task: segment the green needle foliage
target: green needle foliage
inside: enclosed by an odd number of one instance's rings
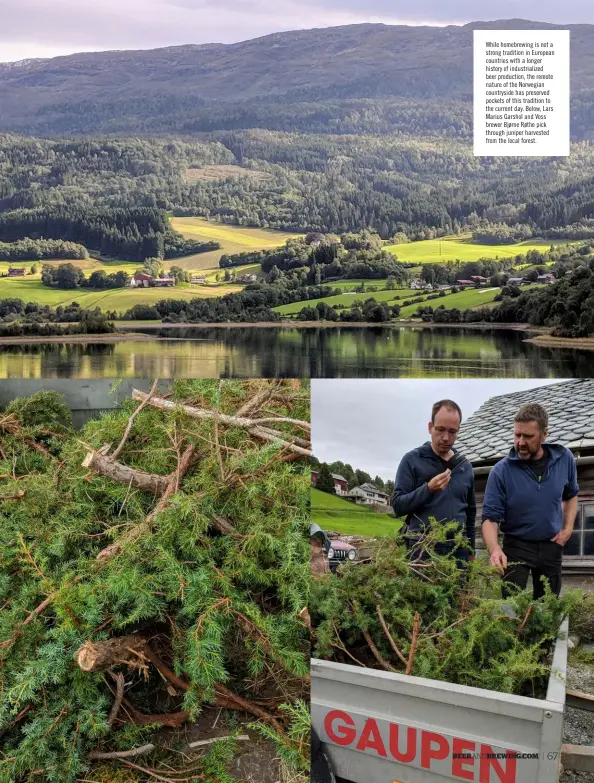
[[[309,588],[309,464],[306,456],[287,461],[287,447],[258,439],[242,427],[191,417],[179,407],[167,412],[148,405],[137,414],[117,461],[132,468],[165,477],[176,473],[183,450],[194,444],[197,456],[176,491],[135,540],[125,536],[147,520],[160,498],[82,466],[86,453],[109,444],[115,450],[138,403],[131,400],[74,433],[67,408],[55,394],[46,392],[14,402],[0,417],[0,783],[35,780],[68,783],[89,775],[89,751],[127,750],[152,740],[155,728],[131,724],[122,709],[111,725],[108,721],[116,687],[108,672],[82,672],[73,657],[81,645],[139,632],[150,639],[151,649],[190,689],[173,689],[151,665],[112,667],[126,676],[126,698],[136,710],[149,715],[186,711],[192,721],[206,704],[215,704],[217,682],[242,698],[272,705],[263,708],[278,721],[275,730],[296,766],[304,764],[304,744],[293,734],[294,710],[300,711],[309,667],[309,635],[298,615],[307,604]],[[254,417],[284,417],[309,421],[309,391],[305,382],[184,380],[174,382],[169,400],[232,415],[270,384],[275,394],[257,410]],[[309,437],[291,422],[267,424],[282,432],[285,439]],[[103,561],[96,556],[115,540],[125,541],[119,554]],[[217,514],[233,526],[235,534],[223,534],[212,525]],[[138,780],[131,768],[117,767],[122,780]],[[208,780],[228,780],[222,775],[208,774]]]
[[[411,675],[493,690],[539,697],[544,696],[550,669],[550,655],[563,617],[584,615],[584,593],[572,590],[559,599],[547,588],[546,595],[535,604],[531,591],[517,591],[510,597],[502,599],[501,580],[482,558],[459,570],[454,558],[437,554],[434,546],[454,532],[456,525],[447,525],[440,529],[437,525],[421,544],[428,559],[412,561],[402,543],[385,540],[380,543],[370,562],[342,565],[337,575],[328,574],[313,580],[310,612],[316,635],[315,656],[344,663],[391,670],[405,673],[411,652],[416,613],[420,620],[413,657]],[[395,652],[393,642],[402,657]],[[382,618],[388,630],[383,629]]]

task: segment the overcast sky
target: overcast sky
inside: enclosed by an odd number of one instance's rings
[[[430,439],[427,428],[433,403],[439,399],[450,398],[459,404],[465,421],[490,397],[542,386],[548,383],[559,383],[562,379],[547,380],[539,379],[480,379],[458,380],[402,379],[372,380],[314,379],[312,383],[312,444],[314,456],[324,462],[341,461],[370,474],[373,479],[377,474],[384,479],[394,479],[399,461],[406,452]]]
[[[0,0],[0,63],[38,57],[50,57],[77,52],[117,49],[145,49],[193,43],[231,43],[265,35],[273,32],[369,22],[382,22],[388,24],[415,24],[442,25],[512,18],[563,24],[576,23],[594,23],[594,4],[589,0],[521,0],[488,0],[480,5],[472,0],[333,0],[101,0]]]

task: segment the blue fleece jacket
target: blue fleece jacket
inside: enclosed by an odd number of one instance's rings
[[[498,523],[502,532],[530,541],[548,541],[560,532],[563,524],[562,501],[575,497],[579,491],[575,461],[571,452],[565,447],[544,442],[543,446],[548,450],[549,458],[544,475],[540,481],[525,462],[520,460],[515,449],[493,467],[488,477],[483,506],[482,519]]]
[[[428,488],[428,482],[435,476],[443,472],[444,468],[442,461],[434,452],[429,441],[404,455],[398,467],[392,499],[392,506],[397,517],[406,516],[406,525],[409,533],[421,533],[430,527],[429,519],[433,518],[438,522],[458,522],[460,531],[464,533],[473,551],[475,547],[475,528],[476,508],[473,471],[471,465],[467,460],[463,460],[453,468],[448,486],[442,492],[431,492]],[[460,456],[454,448],[454,453]]]

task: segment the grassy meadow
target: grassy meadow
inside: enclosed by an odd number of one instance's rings
[[[375,512],[334,495],[311,488],[311,512],[312,520],[318,524],[324,531],[335,531],[346,535],[387,536],[394,535],[402,523],[391,515]]]
[[[518,243],[501,245],[481,244],[473,242],[470,233],[460,235],[446,236],[439,239],[425,240],[407,243],[385,246],[385,250],[395,255],[400,262],[407,263],[435,263],[459,260],[463,262],[477,261],[481,259],[497,259],[512,258],[518,255],[524,255],[531,250],[546,251],[553,245],[571,244],[565,240],[533,239]]]
[[[73,290],[65,290],[45,287],[40,279],[31,278],[5,278],[0,281],[0,298],[19,298],[26,302],[36,302],[54,307],[69,304],[74,301],[87,308],[99,307],[103,310],[115,310],[122,313],[137,304],[153,304],[162,299],[184,299],[216,297],[241,290],[243,286],[230,284],[215,286],[200,286],[185,284],[170,288],[142,288],[134,289],[128,288],[101,290],[81,288]]]
[[[20,298],[27,302],[34,302],[55,306],[76,301],[86,307],[100,306],[103,310],[115,310],[123,312],[138,303],[151,304],[161,299],[170,298],[182,299],[218,297],[241,290],[244,285],[227,283],[215,286],[217,275],[222,282],[225,270],[218,268],[221,255],[257,250],[272,249],[281,246],[294,234],[269,230],[238,227],[211,223],[201,218],[171,218],[171,226],[189,239],[220,242],[220,250],[166,260],[166,267],[177,265],[191,272],[205,276],[209,285],[179,285],[173,288],[96,290],[80,289],[69,291],[48,288],[41,283],[41,267],[43,263],[59,264],[70,263],[83,270],[87,278],[93,271],[102,270],[109,274],[122,270],[131,275],[143,267],[140,263],[117,261],[103,262],[94,258],[78,260],[54,259],[39,261],[0,262],[0,274],[7,274],[9,266],[25,267],[26,275],[22,278],[0,277],[0,298]],[[231,269],[236,275],[261,273],[260,264],[250,264]],[[30,275],[30,268],[35,263],[39,268],[36,274]]]
[[[282,315],[289,316],[298,314],[302,308],[308,306],[315,307],[318,302],[323,301],[330,306],[338,304],[349,308],[354,301],[366,299],[372,297],[377,301],[389,305],[399,304],[409,299],[423,298],[423,302],[435,308],[442,305],[448,309],[457,308],[462,310],[491,304],[501,288],[483,288],[481,289],[469,289],[433,299],[428,299],[432,292],[422,292],[408,289],[368,291],[362,294],[340,294],[322,299],[306,300],[273,308]],[[409,318],[417,311],[419,304],[401,306],[400,318]]]
[[[287,239],[300,236],[296,233],[290,233],[266,229],[249,228],[209,222],[206,218],[192,217],[185,218],[171,217],[170,221],[171,227],[188,239],[219,242],[222,247],[218,250],[177,259],[176,263],[183,268],[195,271],[214,270],[218,269],[219,261],[222,255],[229,255],[259,250],[270,250],[284,245]]]

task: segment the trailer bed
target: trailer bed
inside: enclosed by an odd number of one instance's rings
[[[445,780],[472,781],[476,783],[558,783],[565,704],[568,622],[566,618],[561,627],[554,651],[546,698],[538,699],[314,659],[312,663],[311,702],[312,725],[323,743],[336,775],[354,783],[441,783]]]

